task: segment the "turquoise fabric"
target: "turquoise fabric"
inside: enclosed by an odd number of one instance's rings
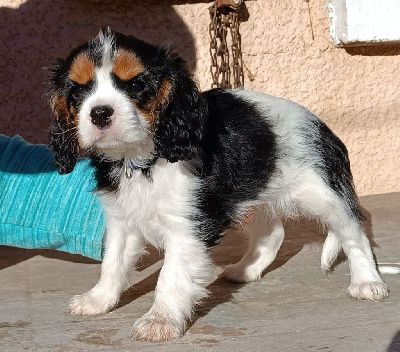
[[[10,137],[0,135],[0,244],[23,248],[52,249],[79,254],[98,260],[102,259],[102,243],[105,230],[105,222],[98,196],[92,192],[95,187],[94,171],[88,160],[79,160],[73,172],[67,175],[59,175],[53,164],[53,157],[51,152],[45,145],[32,145],[24,141],[20,136]]]

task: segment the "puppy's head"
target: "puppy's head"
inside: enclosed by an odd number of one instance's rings
[[[183,60],[166,48],[155,47],[136,38],[106,29],[101,31],[97,37],[77,48],[65,60],[59,59],[50,69],[50,103],[54,116],[54,123],[50,130],[50,146],[55,156],[56,165],[61,173],[70,173],[74,168],[80,149],[103,153],[115,159],[157,156],[172,162],[191,159],[197,155],[202,134],[203,119],[206,113],[206,105],[202,96],[185,67]]]

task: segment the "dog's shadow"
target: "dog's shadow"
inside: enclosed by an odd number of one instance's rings
[[[285,238],[275,260],[266,269],[263,273],[263,277],[284,265],[301,251],[306,244],[317,243],[322,243],[324,239],[323,231],[315,221],[302,220],[298,222],[285,224]],[[221,244],[213,249],[211,256],[215,264],[223,269],[229,264],[238,262],[246,252],[248,247],[248,238],[233,231],[227,234]],[[197,310],[197,316],[193,319],[192,324],[200,318],[205,316],[214,308],[226,302],[231,301],[236,293],[243,288],[246,284],[240,284],[228,282],[221,274],[215,281],[210,284],[207,288],[210,292],[210,297]]]

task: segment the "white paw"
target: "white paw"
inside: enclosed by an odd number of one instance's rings
[[[385,283],[376,281],[375,282],[363,283],[358,285],[356,284],[352,284],[349,286],[347,291],[350,296],[354,298],[372,301],[382,301],[389,297],[389,291]]]
[[[184,328],[184,324],[181,326],[174,322],[170,319],[164,317],[149,313],[147,313],[142,317],[137,320],[134,325],[133,332],[133,339],[146,341],[153,342],[161,342],[173,340],[182,337]]]
[[[112,297],[107,297],[107,295],[96,293],[90,291],[84,294],[75,296],[71,299],[69,304],[67,308],[67,313],[74,315],[91,316],[95,316],[107,313],[109,311],[117,304],[118,300]]]
[[[228,281],[235,283],[246,283],[254,281],[259,281],[261,277],[262,271],[258,270],[252,266],[245,266],[239,262],[239,263],[234,264],[227,266],[222,274],[224,278]]]

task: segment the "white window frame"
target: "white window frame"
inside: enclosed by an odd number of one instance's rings
[[[328,5],[330,12],[331,25],[330,30],[333,43],[338,46],[349,46],[370,45],[382,43],[400,43],[400,0],[329,0]]]

